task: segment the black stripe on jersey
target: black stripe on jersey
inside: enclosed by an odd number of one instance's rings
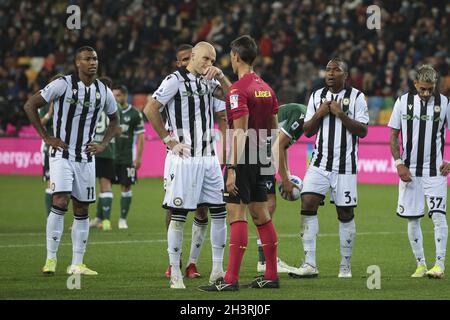
[[[407,138],[405,139],[407,140],[406,147],[406,152],[405,165],[408,169],[409,168],[411,160],[412,145],[413,135],[413,126],[414,104],[414,94],[408,92],[407,101],[407,111],[408,119],[406,123]]]
[[[440,119],[441,107],[440,109],[441,103],[440,95],[438,92],[435,96],[435,106],[439,106],[439,108],[438,109],[434,108],[433,121],[431,140],[430,161],[430,176],[437,176],[437,148],[436,144],[438,128],[440,123],[440,121],[436,119]]]
[[[82,158],[81,149],[83,144],[84,132],[84,128],[88,112],[89,112],[90,106],[90,88],[85,88],[85,92],[83,105],[82,112],[80,116],[79,124],[78,129],[77,135],[77,139],[75,151],[75,161],[77,162],[81,162]],[[88,106],[86,106],[86,103],[88,103]]]
[[[339,170],[339,174],[345,174],[346,168],[346,159],[347,141],[346,134],[347,130],[345,126],[342,123],[341,130],[341,136],[340,143],[341,141],[340,149]],[[350,87],[346,89],[346,90],[343,101],[347,102],[349,103],[342,104],[343,106],[343,111],[346,115],[347,114],[349,110],[350,101],[350,97],[352,90],[353,89]],[[352,151],[353,152],[354,148]]]
[[[335,115],[330,113],[329,115],[328,146],[328,150],[327,161],[325,170],[330,172],[332,171],[334,155],[334,147],[335,133],[336,121],[336,117]],[[338,95],[334,96],[334,98],[332,94],[332,100],[337,101]]]
[[[175,120],[176,122],[177,134],[179,138],[180,143],[183,143],[184,139],[183,134],[183,128],[182,113],[182,109],[181,96],[179,92],[178,90],[174,97]]]
[[[314,161],[314,166],[319,167],[323,156],[323,118],[321,119],[319,137],[317,149],[317,157],[315,163]],[[323,100],[324,99],[326,99],[326,95],[328,91],[328,88],[324,88],[322,91],[320,98],[319,105],[319,107]],[[315,108],[315,104],[313,99],[314,106]],[[315,94],[315,92],[314,91],[313,98]]]
[[[185,72],[180,72],[181,76],[182,75],[185,80],[185,82],[184,82],[186,90],[188,94],[188,107],[189,127],[191,143],[191,156],[192,158],[195,154],[196,145],[195,132],[195,102],[194,95],[189,78]],[[181,117],[179,121],[182,121]]]
[[[70,146],[70,138],[72,129],[72,125],[75,112],[77,107],[78,99],[78,77],[74,75],[71,76],[72,82],[72,103],[70,104],[65,127],[65,143]],[[69,159],[69,152],[68,150],[64,150],[62,156],[63,158],[68,159]]]
[[[425,143],[426,125],[426,121],[419,121],[419,130],[417,155],[416,168],[416,175],[417,177],[421,177],[423,173],[424,153]],[[420,119],[427,114],[427,103],[426,103],[421,100],[420,101]]]
[[[67,91],[68,88],[66,88],[66,90],[63,95],[59,98],[58,105],[58,110],[56,126],[56,133],[55,137],[59,139],[61,139],[60,135],[61,131],[62,118],[63,114],[63,107]],[[52,148],[51,155],[53,158],[55,155],[57,150],[56,148]],[[65,78],[64,79],[66,82]]]
[[[208,130],[209,130],[210,141],[209,142],[210,146],[211,154],[213,157],[215,155],[213,141],[214,115],[213,111],[214,105],[213,96],[210,92],[208,95],[210,109],[209,116],[209,126]]]
[[[444,159],[444,155],[445,137],[445,128],[447,124],[448,119],[445,117],[444,121],[441,128],[441,158]]]
[[[99,113],[101,100],[101,92],[99,88],[99,80],[94,81],[94,82],[96,89],[96,95],[95,110],[91,120],[90,128],[89,133],[89,139],[87,143],[89,143],[92,141],[92,137],[97,123],[97,118]],[[90,162],[92,161],[92,155],[88,154],[87,157],[87,161]],[[105,87],[105,93],[107,90],[107,86],[102,83]],[[106,105],[106,100],[107,94],[105,97],[105,103]]]
[[[203,134],[202,139],[202,156],[203,156],[207,146],[207,131],[208,133],[206,126],[206,109],[205,104],[206,106],[205,98],[207,98],[206,93],[206,87],[204,93],[206,94],[202,95],[199,95],[200,105],[200,109],[202,124],[202,130]],[[197,91],[200,93],[203,92],[202,83],[196,80],[197,87]]]
[[[355,174],[357,173],[356,157],[355,155],[356,149],[356,145],[358,141],[358,139],[357,135],[353,134],[352,137],[352,149],[351,154],[352,172],[350,173]]]

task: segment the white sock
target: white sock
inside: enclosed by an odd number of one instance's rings
[[[413,253],[416,259],[418,265],[426,265],[426,262],[424,254],[423,243],[423,237],[420,223],[421,219],[419,218],[408,219],[408,236]]]
[[[189,259],[189,264],[196,264],[202,247],[203,245],[207,230],[208,224],[208,219],[202,220],[198,220],[196,217],[193,222],[192,229],[191,247]]]
[[[305,256],[305,263],[306,263],[314,267],[316,266],[316,239],[319,229],[318,219],[317,215],[310,216],[306,215],[301,215],[301,237],[303,245]]]
[[[445,267],[445,263],[446,249],[448,234],[448,227],[445,214],[437,212],[433,212],[432,218],[434,225],[435,244],[436,248],[436,262],[435,264],[440,266],[444,271]]]
[[[167,237],[168,237],[168,249],[167,249],[169,256],[170,265],[172,266],[171,270],[172,274],[177,275],[181,275],[180,262],[182,251],[183,234],[186,216],[184,216],[184,221],[180,221],[172,220],[169,225]],[[173,218],[174,213],[171,217]]]
[[[220,219],[218,216],[211,215],[211,221],[210,238],[212,249],[212,255],[213,265],[212,272],[217,273],[223,272],[223,258],[226,244],[227,234],[226,212],[226,210]]]
[[[47,246],[47,259],[56,259],[57,253],[64,228],[64,215],[66,211],[60,210],[52,207],[49,214],[47,218],[46,232]]]
[[[350,222],[339,222],[339,232],[340,242],[341,264],[343,266],[350,266],[350,260],[352,255],[352,251],[356,232],[355,222],[353,218]]]
[[[71,235],[72,237],[72,244],[73,250],[72,265],[82,264],[85,251],[89,234],[89,221],[88,216],[83,217],[79,217],[75,216],[73,222]]]

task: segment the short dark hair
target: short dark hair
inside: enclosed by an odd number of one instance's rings
[[[97,79],[104,83],[107,87],[112,88],[112,83],[113,85],[112,79],[106,76],[102,76]]]
[[[232,51],[235,53],[238,53],[242,61],[251,66],[256,58],[258,52],[258,48],[256,42],[251,36],[247,35],[243,35],[232,41],[230,46]]]
[[[85,51],[89,51],[91,52],[95,51],[95,49],[89,46],[83,46],[77,49],[75,54],[75,58],[77,58],[80,53]]]
[[[114,87],[113,85],[113,90],[117,90],[121,91],[122,94],[126,95],[128,94],[128,90],[126,86],[124,85],[115,85]]]
[[[176,54],[177,54],[182,51],[188,50],[192,50],[193,48],[194,47],[190,44],[182,44],[178,46],[176,50]]]
[[[333,62],[337,63],[342,68],[343,72],[348,73],[348,66],[347,64],[342,58],[338,57],[334,57],[327,63]]]

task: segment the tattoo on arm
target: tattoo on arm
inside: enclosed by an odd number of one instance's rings
[[[390,141],[391,153],[394,159],[400,159],[400,151],[398,138],[399,130],[393,129],[391,129]]]

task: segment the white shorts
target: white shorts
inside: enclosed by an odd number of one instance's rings
[[[51,187],[53,194],[58,193],[70,193],[72,197],[79,202],[88,203],[92,203],[96,201],[95,180],[95,157],[92,162],[85,163],[70,161],[63,158],[57,158],[49,157],[50,171],[50,177]]]
[[[424,198],[426,198],[429,216],[436,212],[446,213],[447,185],[447,177],[441,176],[436,176],[434,177],[412,177],[412,182],[404,182],[400,179],[399,186],[399,192],[397,213],[400,217],[413,218],[418,218],[424,216],[425,203]]]
[[[217,156],[193,157],[183,159],[179,156],[168,153],[166,157],[164,171],[164,187],[166,192],[163,203],[163,208],[182,209],[192,211],[196,210],[198,206],[224,205],[223,198],[223,193],[224,185],[221,168]]]
[[[324,199],[329,189],[331,192],[331,198],[335,205],[341,207],[357,207],[357,174],[341,174],[334,172],[329,172],[311,165],[310,165],[305,175],[303,182],[303,186],[301,194],[316,194],[322,196]]]

